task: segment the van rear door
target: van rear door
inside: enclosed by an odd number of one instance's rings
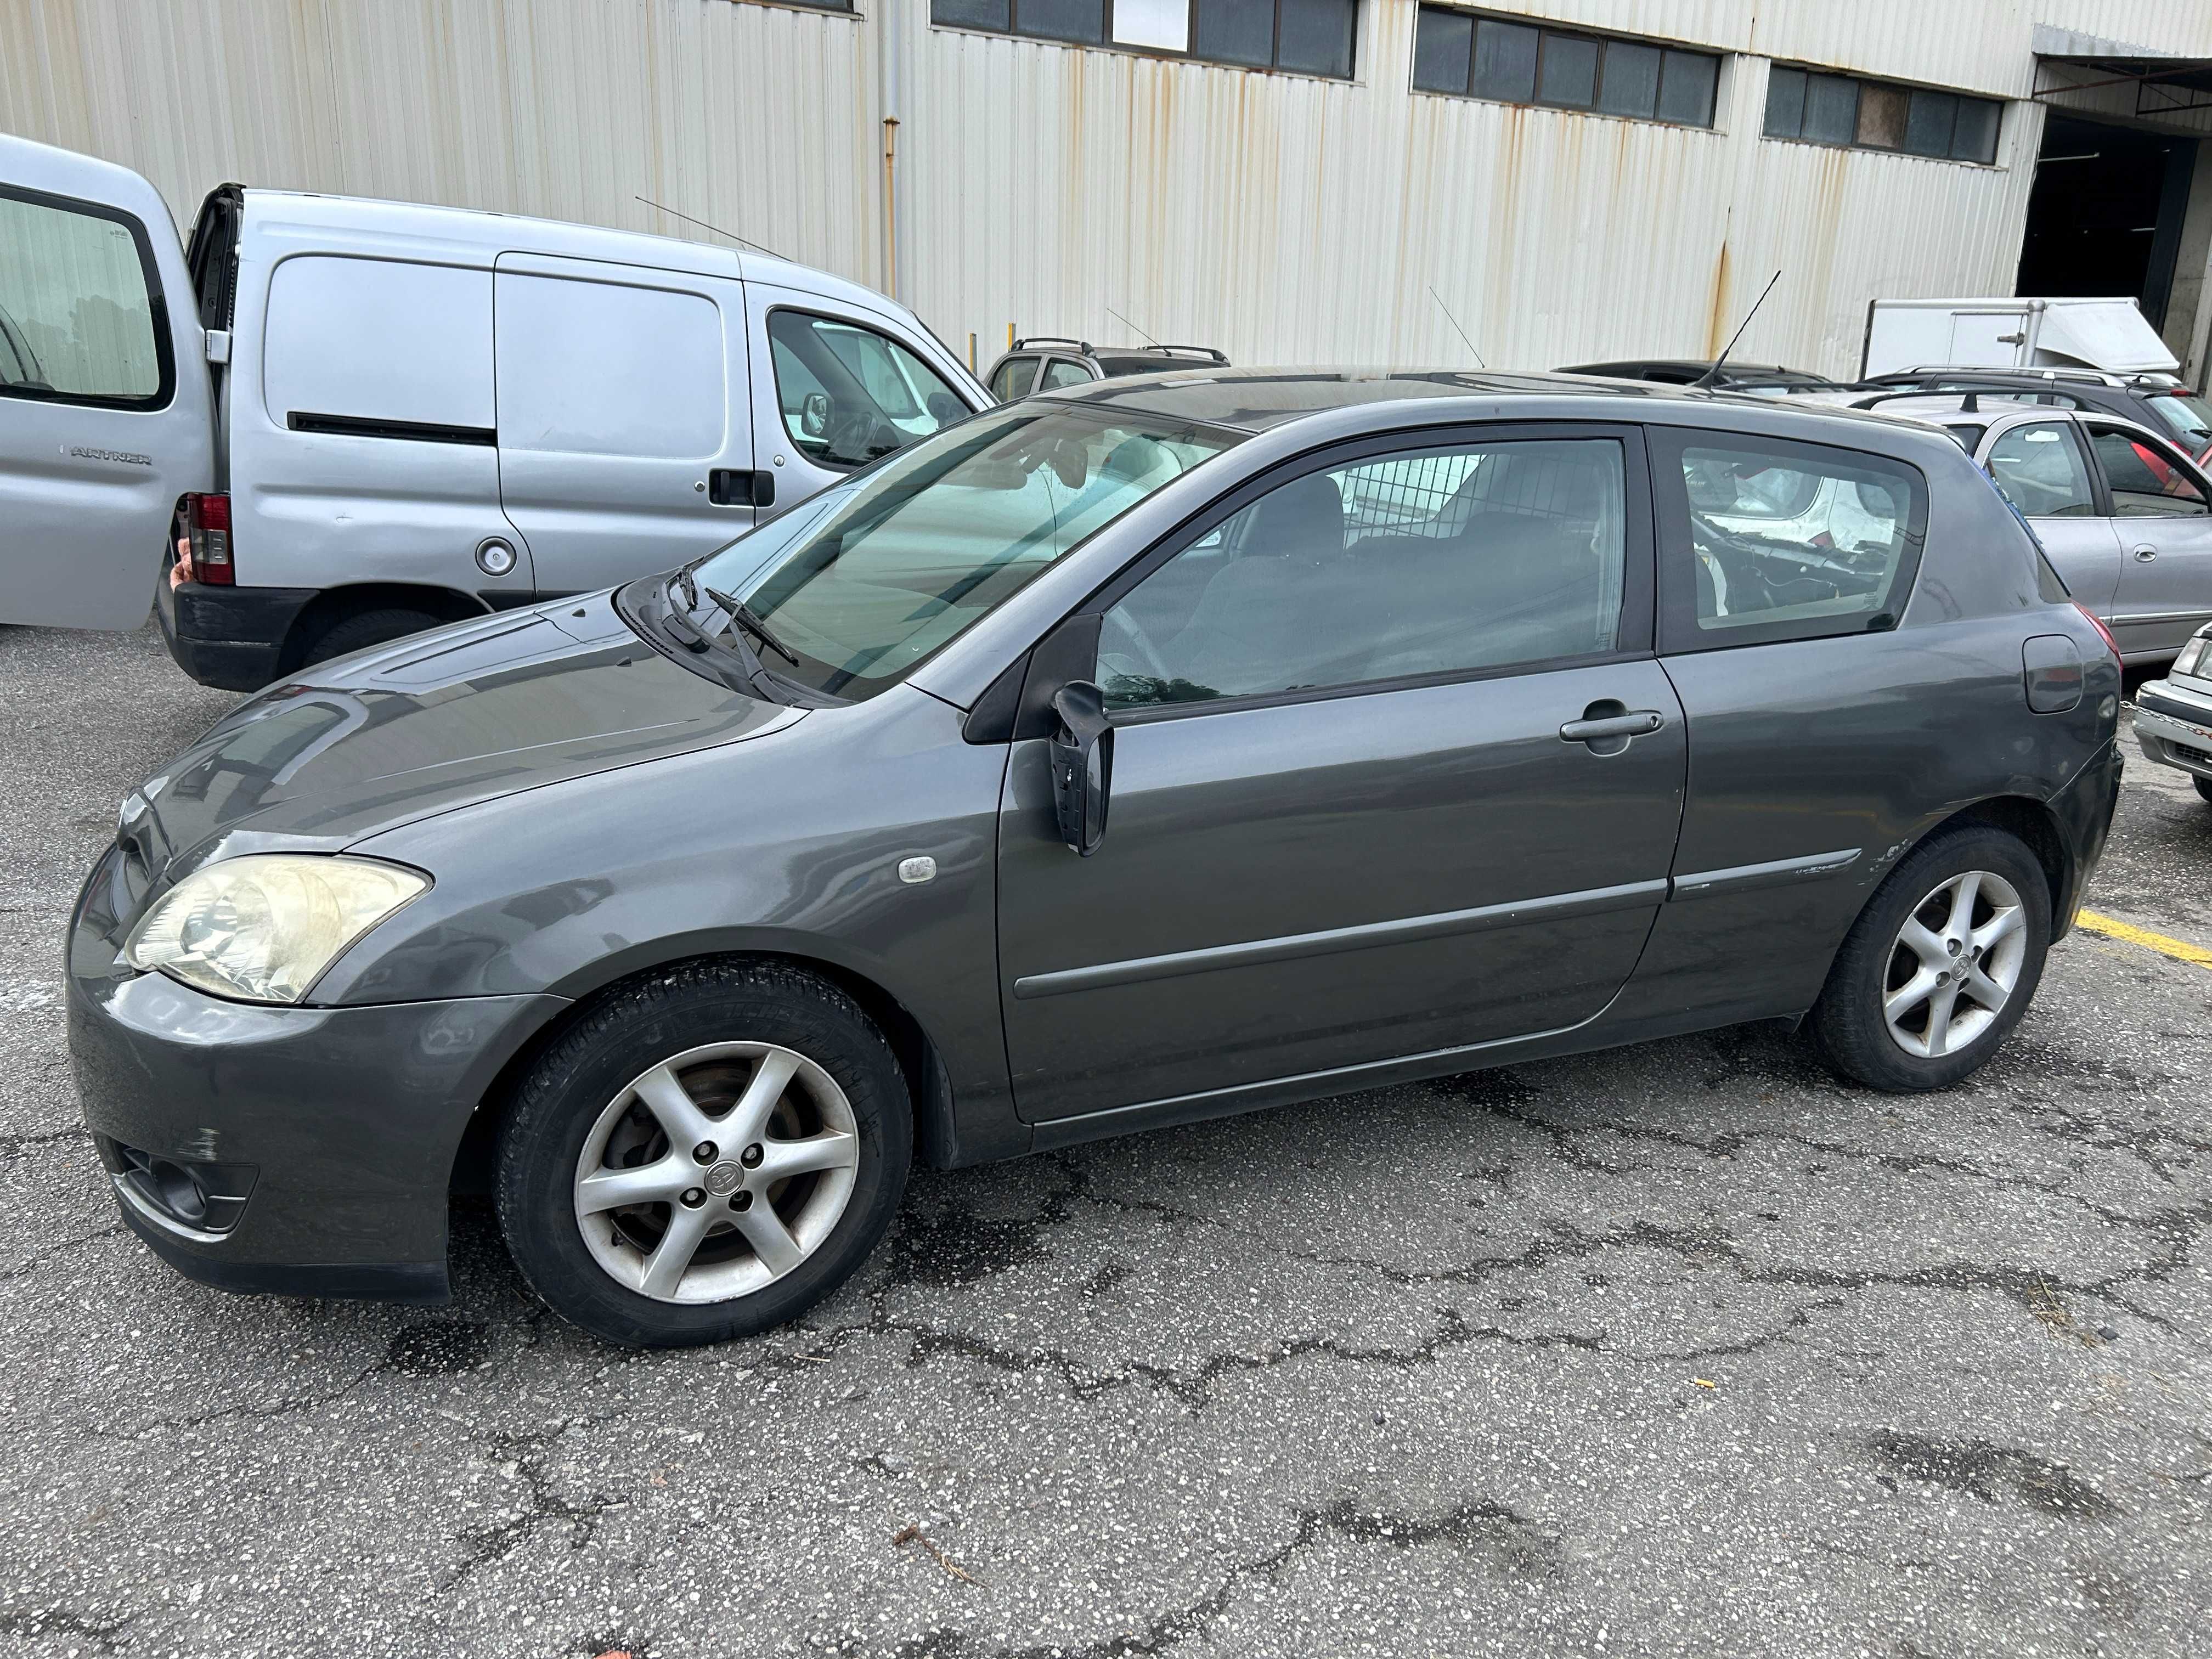
[[[215,438],[205,346],[191,281],[169,208],[148,180],[125,167],[0,134],[0,623],[121,630],[147,619],[179,495],[214,488]]]
[[[500,495],[507,518],[527,543],[540,592],[574,593],[675,567],[716,549],[752,526],[755,516],[743,286],[737,280],[552,256],[505,252],[496,261],[495,313]]]

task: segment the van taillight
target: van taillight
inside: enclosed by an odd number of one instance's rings
[[[230,539],[231,519],[229,498],[227,494],[186,494],[183,499],[183,532],[179,538],[179,580],[216,585],[232,585],[234,579]]]

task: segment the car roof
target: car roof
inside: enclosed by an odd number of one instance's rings
[[[1961,409],[1899,411],[1884,417],[1944,427],[1974,425],[1994,431],[2028,423],[2063,420],[2074,423],[2094,422],[2100,427],[2129,430],[2157,439],[2169,448],[2183,448],[2172,437],[2139,422],[2101,410],[2070,410],[2046,405],[1984,406],[1978,412]],[[1953,394],[1930,393],[1931,398]],[[1863,412],[1882,414],[1879,410]]]
[[[1897,430],[1901,423],[1869,411],[1632,380],[1608,380],[1561,373],[1528,373],[1397,368],[1347,368],[1308,367],[1186,368],[1171,371],[1097,381],[1036,394],[1041,397],[1123,407],[1255,434],[1336,411],[1369,410],[1376,417],[1364,425],[1387,428],[1393,414],[1416,425],[1521,414],[1528,418],[1626,420],[1662,411],[1661,419],[1692,424],[1699,410],[1723,410],[1733,417],[1760,415]]]

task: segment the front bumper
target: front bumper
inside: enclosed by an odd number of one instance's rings
[[[2137,741],[2145,757],[2154,763],[2177,768],[2202,779],[2212,779],[2212,700],[2161,680],[2145,684],[2137,690],[2133,725]]]
[[[565,1002],[556,996],[525,995],[355,1007],[270,1007],[230,1002],[117,963],[118,925],[100,898],[113,889],[112,850],[94,875],[73,918],[67,980],[69,1040],[83,1109],[125,1221],[161,1255],[188,1277],[231,1290],[440,1301],[447,1297],[446,1225],[449,1179],[463,1132],[506,1062]],[[226,1198],[212,1217],[191,1217],[163,1206],[143,1170],[149,1161],[174,1173],[215,1172]]]
[[[316,597],[317,589],[210,585],[195,581],[173,582],[166,579],[157,585],[155,608],[161,630],[173,659],[197,682],[220,689],[246,691],[258,690],[278,678],[285,643],[301,611]]]

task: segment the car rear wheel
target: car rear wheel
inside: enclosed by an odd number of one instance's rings
[[[1940,834],[1916,851],[1885,882],[1848,934],[1810,1019],[1813,1035],[1832,1065],[1849,1079],[1885,1091],[1911,1093],[1959,1082],[1984,1063],[2021,1018],[2039,982],[2051,933],[2051,902],[2046,875],[2031,851],[2016,837],[1992,827],[1968,826]]]
[[[554,1311],[604,1340],[636,1347],[690,1346],[749,1335],[792,1320],[841,1285],[878,1243],[896,1213],[911,1158],[911,1115],[902,1075],[883,1036],[848,995],[820,977],[781,964],[728,961],[687,965],[618,991],[592,1010],[534,1066],[502,1133],[496,1196],[501,1226],[523,1277]]]
[[[442,625],[442,619],[427,612],[399,607],[386,607],[357,613],[330,626],[308,641],[300,659],[303,666],[315,665]]]

